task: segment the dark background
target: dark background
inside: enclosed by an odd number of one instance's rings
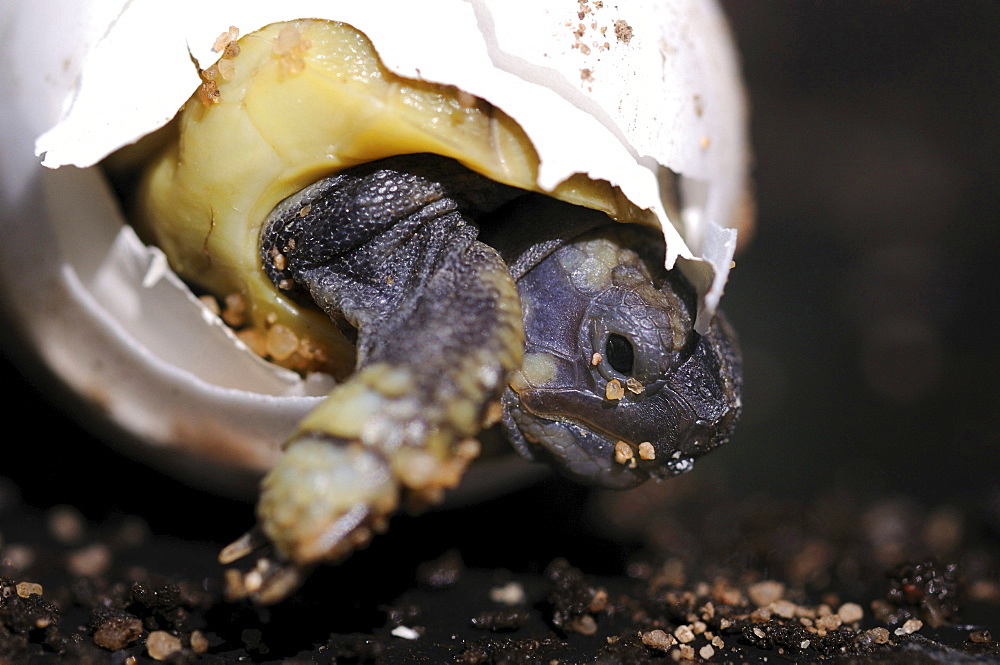
[[[742,336],[746,365],[746,415],[732,446],[701,465],[722,472],[741,490],[815,492],[837,482],[864,491],[900,491],[931,500],[978,499],[1000,480],[1000,359],[997,273],[1000,232],[998,156],[1000,4],[993,2],[799,2],[789,3],[726,2],[741,51],[751,100],[758,201],[758,231],[748,252],[737,262],[724,303]]]
[[[648,504],[723,494],[734,499],[770,497],[806,505],[831,492],[861,505],[894,496],[926,509],[951,505],[1000,531],[1000,357],[997,286],[1000,84],[1000,2],[765,2],[725,1],[742,54],[751,103],[758,223],[750,248],[738,258],[723,303],[743,342],[746,381],[744,418],[731,443],[698,462],[693,473],[648,492],[663,494]],[[139,514],[177,546],[167,555],[170,569],[198,575],[196,562],[252,524],[250,506],[187,487],[114,453],[67,418],[59,391],[48,385],[41,393],[12,369],[6,357],[2,369],[7,403],[0,485],[0,536],[32,538],[22,527],[53,505],[72,502],[96,525],[119,514]],[[394,522],[392,533],[361,556],[390,563],[387,578],[408,579],[414,563],[458,546],[469,565],[536,571],[554,556],[570,556],[590,573],[619,573],[636,544],[627,521],[595,517],[593,497],[573,485],[556,482],[479,507]]]

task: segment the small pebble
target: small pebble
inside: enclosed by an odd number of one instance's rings
[[[705,660],[708,660],[712,658],[715,652],[713,647],[709,645],[704,645],[698,652],[700,657]]]
[[[116,544],[125,547],[134,547],[142,544],[148,540],[150,534],[148,525],[143,519],[133,516],[129,516],[124,518],[117,529],[114,537]]]
[[[919,631],[923,626],[923,622],[917,619],[910,619],[905,622],[902,627],[898,628],[894,631],[897,636],[908,635]]]
[[[1000,584],[991,580],[983,579],[972,581],[968,586],[966,592],[970,600],[974,600],[978,602],[996,603],[1000,603]]]
[[[275,324],[268,329],[266,335],[266,342],[269,355],[276,360],[280,361],[288,358],[298,349],[299,343],[298,337],[293,330],[286,326],[281,324]]]
[[[151,658],[158,661],[164,661],[182,650],[181,642],[179,638],[165,631],[154,631],[149,634],[146,639],[146,648]]]
[[[591,613],[595,613],[603,611],[606,607],[608,602],[608,593],[603,589],[598,589],[595,593],[588,608]]]
[[[674,630],[674,635],[679,642],[683,644],[687,644],[695,639],[695,635],[690,625],[680,625]]]
[[[0,556],[0,565],[8,568],[15,572],[22,572],[31,567],[35,560],[35,553],[30,547],[22,544],[11,544],[4,548]]]
[[[32,595],[43,595],[43,590],[42,585],[36,583],[26,582],[21,582],[16,585],[16,590],[19,597],[26,598]]]
[[[890,634],[888,630],[882,627],[878,627],[859,633],[856,642],[867,647],[877,644],[879,645],[888,643],[890,638]]]
[[[655,459],[655,450],[650,442],[641,442],[638,447],[639,455],[641,459],[646,460],[651,460]]]
[[[815,622],[815,626],[819,629],[827,631],[835,630],[840,627],[842,622],[840,617],[837,615],[830,614],[819,617]]]
[[[677,641],[663,630],[657,629],[642,634],[641,639],[643,644],[652,648],[664,651],[668,650]]]
[[[969,640],[975,643],[982,644],[988,644],[993,640],[989,630],[984,629],[970,632],[969,636]]]
[[[227,46],[225,55],[223,53],[223,58],[216,63],[219,73],[223,80],[231,80],[234,78],[236,69],[235,64],[231,61],[239,52],[239,44],[233,43],[231,48]],[[231,57],[227,57],[227,54],[233,54]]]
[[[72,552],[67,558],[67,566],[71,573],[80,577],[90,577],[100,575],[107,571],[111,564],[112,557],[108,547],[100,543],[95,543]]]
[[[241,295],[237,293],[228,295],[224,300],[224,304],[222,316],[223,320],[229,325],[233,327],[242,327],[246,321],[246,303]]]
[[[956,550],[961,543],[964,529],[963,518],[960,512],[950,507],[943,507],[937,509],[929,515],[924,525],[922,535],[924,541],[938,554],[944,554]]]
[[[634,459],[634,454],[632,449],[625,441],[618,441],[615,445],[615,461],[620,464],[625,464]]]
[[[68,544],[79,542],[83,537],[85,529],[85,520],[79,511],[73,507],[64,505],[53,508],[48,515],[48,525],[50,533],[61,543]]]
[[[586,614],[575,618],[571,621],[568,627],[575,632],[584,635],[592,635],[596,633],[598,629],[597,623],[593,616]]]
[[[270,255],[272,266],[279,271],[283,271],[287,266],[287,259],[284,254],[280,253],[277,249],[272,249]]]
[[[231,43],[238,39],[239,33],[239,29],[235,26],[230,26],[229,30],[219,35],[215,41],[212,49],[215,53],[223,50]]]
[[[96,631],[93,638],[95,644],[110,651],[117,651],[123,649],[140,637],[143,631],[142,621],[135,617],[114,617],[104,622]]]
[[[758,607],[766,607],[779,600],[783,597],[785,590],[784,584],[771,580],[767,580],[753,584],[748,587],[747,592],[752,602]]]
[[[421,634],[412,628],[401,625],[392,629],[391,634],[396,637],[409,640],[417,640]]]
[[[846,624],[851,624],[861,620],[864,616],[864,612],[861,606],[851,601],[840,606],[837,612],[837,614],[842,622]]]
[[[624,397],[625,391],[620,381],[616,379],[611,379],[606,385],[606,399],[614,401],[620,400]]]
[[[770,608],[771,612],[783,618],[790,619],[796,617],[797,605],[787,600],[779,600],[771,604]]]
[[[267,344],[267,340],[265,334],[261,331],[255,328],[247,328],[236,332],[236,336],[254,353],[260,356],[264,357],[268,355]]]
[[[667,585],[675,587],[683,587],[687,580],[684,561],[676,558],[672,558],[667,560],[663,565],[661,571],[662,579]]]
[[[491,601],[502,604],[509,605],[517,605],[525,602],[526,596],[523,586],[518,582],[512,581],[500,586],[491,588],[489,592],[489,597]]]
[[[190,643],[193,651],[198,654],[202,654],[206,653],[209,647],[209,643],[207,639],[201,631],[196,630],[192,632],[190,639]]]

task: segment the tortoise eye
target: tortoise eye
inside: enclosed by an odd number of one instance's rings
[[[610,334],[605,343],[604,356],[612,368],[617,372],[623,375],[627,376],[631,375],[634,365],[634,350],[630,340],[619,334]]]

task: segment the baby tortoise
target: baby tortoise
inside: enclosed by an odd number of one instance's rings
[[[730,330],[719,316],[702,335],[694,331],[697,296],[679,271],[664,271],[662,232],[607,183],[574,178],[543,196],[534,182],[539,160],[518,126],[500,111],[453,88],[400,78],[385,70],[365,36],[345,24],[311,21],[272,26],[226,46],[226,70],[202,72],[206,84],[186,106],[139,188],[139,227],[186,279],[219,295],[238,293],[246,303],[248,325],[264,332],[283,325],[308,343],[285,360],[303,370],[323,368],[343,380],[288,438],[285,454],[262,482],[257,528],[225,549],[220,558],[229,563],[266,544],[275,552],[243,578],[241,592],[265,603],[282,599],[319,562],[340,559],[368,541],[401,506],[416,509],[438,502],[481,450],[475,435],[500,420],[517,451],[589,483],[622,488],[687,471],[696,457],[727,440],[740,412],[740,363]]]

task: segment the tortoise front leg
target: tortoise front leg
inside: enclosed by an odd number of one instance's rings
[[[479,453],[475,434],[500,416],[499,400],[509,372],[520,365],[524,341],[520,304],[513,279],[498,252],[476,240],[475,216],[516,196],[516,190],[501,187],[444,159],[420,155],[360,167],[315,184],[280,205],[269,218],[262,237],[262,256],[271,279],[292,297],[309,296],[334,319],[357,329],[358,364],[356,373],[303,420],[287,444],[285,455],[263,481],[257,517],[262,531],[288,565],[267,571],[267,585],[249,591],[265,603],[281,598],[297,583],[302,570],[317,562],[343,557],[381,530],[402,501],[418,508],[439,501],[444,490],[458,484],[467,464]],[[229,561],[245,554],[249,540],[222,554]]]

